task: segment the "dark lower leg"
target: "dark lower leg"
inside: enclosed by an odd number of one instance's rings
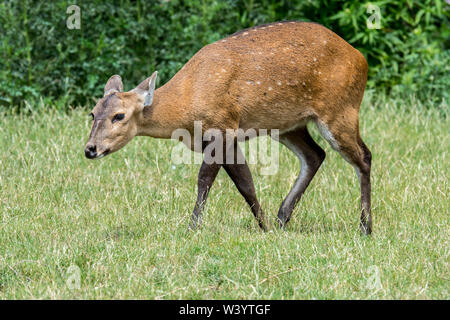
[[[280,227],[284,227],[290,219],[294,209],[319,168],[325,157],[325,152],[317,145],[308,132],[306,128],[302,128],[297,131],[288,133],[287,135],[281,137],[279,140],[297,155],[301,162],[301,169],[300,173],[288,195],[284,200],[278,212],[278,218]]]
[[[220,169],[221,165],[216,163],[208,164],[203,162],[200,169],[198,177],[198,195],[194,210],[192,216],[190,226],[191,230],[197,228],[201,223],[201,216],[204,206],[207,197],[210,189]]]
[[[371,191],[370,174],[370,170],[367,172],[361,173],[360,177],[361,183],[360,181],[361,195],[361,213],[360,226],[362,233],[367,234],[365,235],[371,234],[372,230],[371,204]]]
[[[257,220],[259,226],[262,230],[267,231],[264,214],[257,199],[254,185],[251,173],[249,168],[246,162],[243,164],[223,164],[224,168],[228,174],[235,184],[237,188],[251,208],[252,212]],[[240,152],[239,146],[238,148],[238,152]]]
[[[307,165],[302,162],[301,172],[294,185],[288,195],[284,200],[278,212],[278,216],[280,227],[284,227],[289,221],[291,217],[293,211],[299,201],[312,180],[320,165],[319,163],[315,165],[311,164]]]
[[[363,160],[364,164],[360,170],[360,177],[361,199],[361,216],[360,225],[361,231],[365,234],[371,234],[372,230],[371,202],[371,185],[370,178],[371,164],[372,158],[371,153],[367,147],[364,142],[360,141],[360,145],[363,152]]]

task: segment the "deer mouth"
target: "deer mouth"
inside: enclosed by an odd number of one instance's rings
[[[107,149],[102,153],[98,155],[95,159],[99,159],[102,158],[110,153],[110,149],[109,148]]]

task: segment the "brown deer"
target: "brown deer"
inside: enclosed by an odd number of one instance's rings
[[[133,90],[124,93],[120,76],[114,75],[108,81],[104,90],[104,95],[98,102],[92,112],[93,121],[91,133],[85,149],[85,156],[91,159],[100,158],[118,150],[128,143],[135,135],[169,139],[174,129],[183,128],[194,134],[194,121],[202,121],[203,131],[214,128],[224,132],[228,129],[279,129],[279,140],[298,157],[301,163],[301,170],[297,179],[278,211],[279,226],[284,227],[291,217],[292,212],[325,158],[325,152],[311,137],[305,124],[310,121],[316,123],[320,133],[356,170],[360,182],[361,200],[361,214],[360,227],[363,233],[370,234],[372,229],[370,197],[371,193],[370,175],[371,165],[371,153],[360,137],[358,114],[367,79],[368,65],[362,54],[333,32],[319,24],[303,22],[286,21],[246,29],[204,47],[192,57],[168,83],[155,90],[156,72]],[[220,168],[224,168],[249,205],[261,228],[266,231],[264,214],[257,199],[251,173],[247,163],[209,163],[203,160],[198,177],[198,195],[190,226],[195,227],[199,225],[205,200]],[[225,148],[224,156],[231,150],[238,155],[240,151],[236,142]],[[205,142],[200,150],[190,149],[201,152],[207,146]]]

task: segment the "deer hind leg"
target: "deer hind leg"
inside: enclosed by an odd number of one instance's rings
[[[301,170],[292,188],[283,202],[278,212],[278,219],[280,227],[284,227],[291,217],[292,212],[298,202],[313,178],[325,158],[325,151],[313,140],[306,127],[300,128],[280,135],[279,141],[289,149],[300,159],[301,165]]]
[[[339,123],[334,122],[329,124],[324,123],[319,120],[316,123],[321,135],[329,142],[333,149],[339,152],[343,158],[353,166],[360,181],[361,203],[361,209],[360,228],[363,234],[369,235],[372,231],[371,200],[371,184],[370,180],[371,162],[372,157],[370,151],[361,139],[359,131],[359,125],[357,115],[354,121],[347,121]]]

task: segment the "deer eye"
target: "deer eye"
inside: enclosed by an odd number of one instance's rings
[[[120,114],[117,114],[113,117],[112,121],[113,123],[117,121],[123,120],[125,116],[126,115],[122,113],[118,113]]]

